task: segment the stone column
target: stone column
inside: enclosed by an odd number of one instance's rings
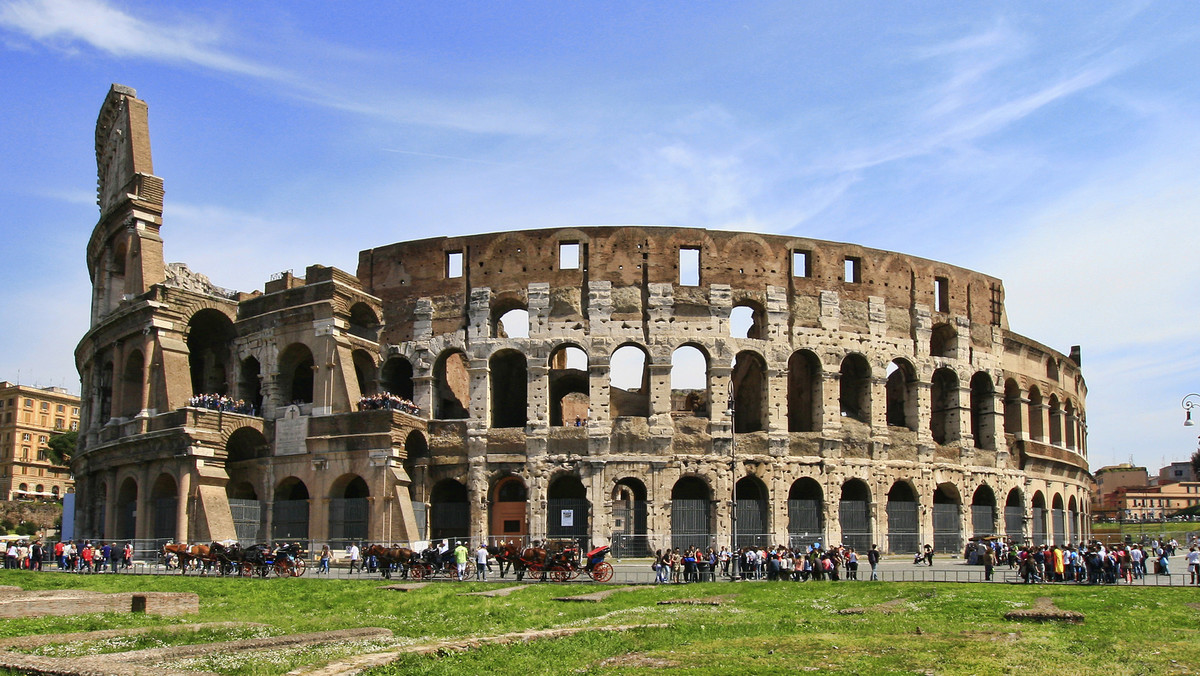
[[[179,478],[175,520],[176,518],[176,542],[190,542],[189,523],[189,509],[192,480],[191,466],[184,467]]]
[[[151,512],[151,504],[150,494],[152,489],[151,478],[151,467],[148,463],[142,467],[139,473],[137,498],[136,499],[135,539],[151,539],[153,531],[153,516]]]
[[[117,471],[114,467],[105,471],[106,494],[105,501],[106,506],[104,523],[100,524],[103,537],[107,539],[114,539],[117,534],[117,501],[119,488],[117,484]]]

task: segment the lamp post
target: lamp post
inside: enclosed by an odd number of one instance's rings
[[[736,486],[737,480],[736,453],[735,391],[731,374],[728,390],[728,405],[727,414],[730,420],[731,446],[731,497],[730,504],[731,526],[731,556],[733,560],[730,569],[731,580],[736,579],[741,563],[740,551],[737,545],[737,513]]]
[[[1198,405],[1200,405],[1200,394],[1194,393],[1189,393],[1182,399],[1181,404],[1186,413],[1185,420],[1183,424],[1185,426],[1193,426],[1194,424],[1192,417],[1192,409]]]

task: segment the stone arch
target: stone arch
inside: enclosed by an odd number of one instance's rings
[[[328,532],[332,548],[344,548],[350,542],[363,542],[368,538],[370,510],[369,505],[370,491],[366,482],[360,475],[351,473],[342,475],[331,484],[329,496]]]
[[[271,446],[262,432],[253,426],[242,426],[232,431],[225,442],[225,464],[227,468],[231,465],[238,463],[270,458],[272,454]]]
[[[263,399],[261,384],[262,378],[260,361],[255,356],[249,356],[242,360],[239,368],[238,391],[238,396],[250,404],[256,414],[261,415]]]
[[[137,536],[137,518],[138,482],[132,477],[126,477],[119,486],[117,497],[117,506],[116,535],[119,540],[134,540]]]
[[[100,410],[100,420],[101,424],[107,423],[113,416],[114,364],[110,359],[105,361],[100,370],[98,385],[98,394]]]
[[[1005,433],[1020,436],[1024,429],[1023,403],[1022,399],[1021,388],[1015,379],[1010,378],[1005,381],[1004,408],[1004,417]]]
[[[1020,544],[1024,542],[1024,499],[1020,488],[1012,488],[1007,495],[1004,508],[1004,536],[1015,544]]]
[[[152,485],[150,496],[153,517],[150,534],[153,539],[172,539],[179,542],[186,541],[186,533],[176,533],[176,511],[179,498],[178,491],[178,485],[174,477],[164,472],[157,477]]]
[[[1056,394],[1051,394],[1049,398],[1049,443],[1053,446],[1062,446],[1063,442],[1062,425],[1062,411],[1059,399]]]
[[[980,371],[975,373],[970,382],[970,402],[971,428],[975,447],[984,450],[995,450],[996,446],[995,413],[995,388],[991,377],[987,372]]]
[[[801,477],[793,482],[788,492],[788,531],[791,541],[791,546],[802,546],[824,541],[825,526],[824,521],[824,499],[823,490],[819,482],[811,477]]]
[[[550,356],[548,374],[550,398],[550,426],[572,425],[576,419],[582,421],[590,417],[590,376],[587,352],[578,345],[566,342],[555,347]]]
[[[1066,545],[1067,541],[1066,516],[1064,499],[1061,494],[1056,492],[1052,497],[1051,504],[1051,518],[1052,534],[1050,534],[1050,541],[1060,546]]]
[[[591,506],[586,489],[580,477],[573,473],[560,473],[549,481],[547,492],[546,534],[549,540],[572,540],[583,548],[589,545]]]
[[[459,349],[449,349],[442,352],[435,363],[433,371],[434,409],[434,419],[465,419],[469,417],[470,394],[468,364],[465,354]]]
[[[310,494],[304,482],[295,476],[287,476],[276,485],[272,510],[272,522],[271,537],[275,542],[308,540],[309,530],[309,506]]]
[[[381,324],[375,309],[365,302],[358,301],[349,307],[348,328],[348,334],[373,343],[378,343],[378,334]]]
[[[888,518],[888,549],[893,554],[917,552],[921,550],[919,503],[917,490],[910,479],[901,479],[894,482],[888,492],[886,510]]]
[[[975,491],[972,497],[971,510],[972,536],[977,538],[995,534],[997,499],[995,493],[988,484],[983,483]]]
[[[189,319],[187,333],[188,358],[193,395],[206,394],[228,395],[232,363],[230,347],[236,335],[232,321],[225,313],[214,308],[205,308],[197,311]]]
[[[709,418],[711,410],[710,385],[709,383],[710,362],[708,353],[702,346],[692,343],[686,343],[673,350],[671,358],[671,410],[673,414]]]
[[[145,380],[145,360],[142,351],[135,349],[127,355],[122,373],[121,402],[119,409],[119,417],[134,417],[141,411],[144,394]]]
[[[729,325],[731,338],[763,339],[767,338],[767,329],[766,310],[761,302],[751,299],[742,299],[734,302],[730,315]]]
[[[957,373],[952,369],[943,367],[936,370],[932,376],[931,391],[930,429],[934,441],[939,444],[948,444],[958,440],[960,408],[959,395],[959,381]]]
[[[381,385],[384,391],[399,397],[410,400],[414,400],[414,388],[413,379],[414,371],[412,363],[403,356],[391,356],[386,361],[381,370]]]
[[[871,424],[871,368],[866,358],[857,352],[845,355],[841,363],[839,379],[839,402],[841,415],[865,424]]]
[[[1067,531],[1065,534],[1065,542],[1068,544],[1074,543],[1081,540],[1082,526],[1079,517],[1078,503],[1075,495],[1071,495],[1068,500],[1067,505]]]
[[[1029,438],[1034,441],[1044,441],[1043,412],[1043,402],[1041,393],[1037,386],[1031,386],[1029,389],[1028,400],[1029,398],[1028,418]]]
[[[491,497],[490,510],[490,535],[494,538],[506,539],[511,538],[523,539],[528,533],[528,489],[522,477],[512,474],[506,474],[495,481],[490,492]]]
[[[293,343],[282,351],[278,360],[278,379],[281,405],[285,406],[292,403],[312,403],[314,399],[315,364],[312,352],[308,346],[302,343]]]
[[[770,540],[771,530],[769,504],[769,491],[763,481],[758,476],[748,475],[738,480],[735,485],[735,512],[737,535],[736,548],[755,546],[767,547],[773,544]]]
[[[1048,539],[1047,527],[1048,525],[1048,511],[1046,505],[1046,500],[1044,494],[1039,490],[1035,491],[1031,499],[1032,515],[1032,544],[1037,545],[1048,544]]]
[[[524,300],[515,294],[503,294],[493,300],[490,314],[491,336],[495,338],[507,339],[514,338],[528,338],[530,326],[528,307]]]
[[[767,430],[769,426],[769,386],[766,361],[759,353],[749,350],[743,350],[737,354],[732,368],[731,379],[733,389],[734,433],[749,433]]]
[[[1076,439],[1077,425],[1077,419],[1073,402],[1068,397],[1064,404],[1064,445],[1069,450],[1079,450]]]
[[[378,390],[377,381],[377,367],[374,356],[364,349],[353,349],[352,358],[358,389],[361,397],[366,397],[376,394]]]
[[[628,342],[619,346],[612,354],[610,360],[610,409],[612,418],[625,417],[648,417],[650,413],[650,400],[649,375],[650,355],[643,346]]]
[[[419,430],[412,430],[407,435],[404,442],[405,457],[402,463],[403,468],[410,482],[408,488],[409,498],[415,502],[414,509],[424,509],[425,496],[422,490],[425,484],[418,476],[418,472],[423,474],[428,464],[430,456],[428,445],[425,435]]]
[[[935,552],[948,553],[960,553],[963,548],[961,525],[962,498],[958,488],[954,483],[944,482],[937,486],[932,496],[933,510],[933,544]]]
[[[681,477],[672,485],[671,498],[671,546],[682,550],[691,547],[707,548],[712,545],[713,539],[713,496],[712,489],[704,477],[698,475],[690,474]]]
[[[430,537],[433,541],[463,539],[469,538],[469,503],[467,486],[457,480],[448,478],[440,481],[433,486],[430,495]]]
[[[614,537],[613,544],[621,549],[620,556],[647,556],[652,554],[649,548],[649,543],[646,539],[648,507],[646,485],[637,477],[624,477],[616,481],[611,493],[613,515]]]
[[[957,341],[958,337],[956,329],[951,324],[945,323],[941,323],[933,325],[930,337],[930,357],[955,358],[957,355]]]
[[[919,384],[915,368],[908,359],[898,358],[889,362],[885,388],[887,397],[886,417],[888,426],[901,427],[917,432],[920,417],[918,392]]]
[[[793,352],[788,362],[787,396],[788,408],[788,432],[812,432],[820,430],[823,411],[822,380],[822,368],[820,360],[814,352],[804,349]]]
[[[845,481],[841,487],[839,505],[839,520],[842,536],[842,545],[853,548],[857,551],[868,551],[872,543],[873,535],[870,511],[871,492],[867,483],[861,479],[853,478]]]
[[[489,378],[491,389],[491,428],[524,428],[527,423],[527,393],[528,389],[527,366],[525,355],[514,349],[503,349],[494,353],[489,360]]]

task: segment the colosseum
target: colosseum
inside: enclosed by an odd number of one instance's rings
[[[260,292],[227,292],[180,264],[163,263],[163,182],[153,174],[145,104],[131,88],[112,86],[95,129],[100,217],[86,251],[93,288],[91,326],[75,351],[85,402],[79,451],[75,459],[78,535],[92,538],[185,541],[298,539],[340,547],[351,541],[405,543],[446,538],[571,538],[635,553],[662,546],[831,542],[908,553],[929,542],[939,551],[957,551],[973,536],[998,535],[1035,543],[1077,541],[1089,531],[1084,384],[1078,347],[1066,355],[1009,330],[1001,280],[951,265],[862,246],[795,237],[674,227],[581,227],[424,239],[361,251],[356,275],[320,265],[272,276]]]

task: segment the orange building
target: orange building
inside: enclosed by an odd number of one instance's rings
[[[15,384],[3,380],[0,384],[0,499],[61,499],[62,495],[73,491],[73,481],[69,467],[55,465],[48,459],[47,444],[52,435],[71,430],[77,430],[79,425],[80,399],[61,388],[40,388]]]

